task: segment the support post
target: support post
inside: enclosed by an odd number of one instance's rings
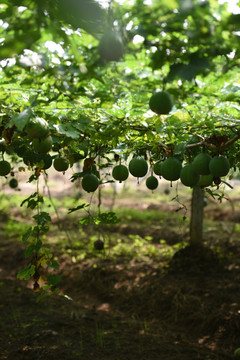
[[[203,219],[204,197],[204,191],[202,188],[195,186],[192,191],[191,209],[190,230],[190,245],[193,246],[201,246],[202,244],[203,230]]]

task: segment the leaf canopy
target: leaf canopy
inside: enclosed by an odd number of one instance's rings
[[[146,155],[151,159],[164,158],[169,150],[183,158],[200,151],[203,145],[212,155],[224,152],[229,158],[232,166],[237,164],[240,100],[239,69],[239,14],[228,13],[227,4],[219,4],[217,0],[201,1],[153,1],[150,5],[142,0],[126,1],[121,5],[114,0],[107,9],[92,0],[60,0],[26,1],[26,0],[1,1],[0,48],[1,69],[0,74],[0,134],[19,156],[19,142],[22,149],[31,150],[26,134],[26,125],[31,117],[38,116],[47,119],[55,147],[62,149],[73,163],[75,158],[105,156],[109,153],[119,153],[126,158],[131,154]],[[101,58],[98,49],[99,42],[107,27],[113,29],[123,38],[124,56],[118,61],[106,61]],[[174,100],[174,107],[169,115],[158,116],[150,111],[148,103],[154,91],[167,90]],[[224,137],[224,141],[217,142],[217,137]]]

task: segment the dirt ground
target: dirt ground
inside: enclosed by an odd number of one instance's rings
[[[58,248],[54,249],[58,254],[60,264],[61,286],[60,293],[37,302],[38,293],[32,291],[32,282],[20,281],[16,278],[17,272],[25,266],[24,247],[14,236],[8,236],[0,231],[0,360],[53,360],[57,359],[66,360],[140,360],[162,359],[167,360],[219,360],[236,359],[234,352],[240,345],[240,245],[237,234],[234,240],[220,244],[211,250],[211,238],[221,239],[220,215],[218,210],[215,221],[218,222],[214,231],[206,234],[206,245],[202,248],[192,248],[188,246],[176,252],[174,256],[166,260],[160,259],[149,262],[121,257],[114,261],[107,257],[101,257],[75,262]],[[124,234],[132,234],[135,224],[117,226],[114,231]],[[174,244],[174,234],[167,225],[161,229],[167,242]],[[149,225],[141,224],[140,235],[149,235]],[[8,215],[0,214],[0,229],[4,227]],[[182,241],[178,237],[175,242]]]

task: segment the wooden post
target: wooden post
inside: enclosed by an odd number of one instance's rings
[[[192,192],[191,209],[190,230],[190,245],[195,246],[200,246],[202,245],[203,223],[203,219],[204,197],[204,190],[198,186],[194,187]]]

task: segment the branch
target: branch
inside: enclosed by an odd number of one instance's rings
[[[233,144],[235,142],[240,138],[240,135],[238,134],[236,135],[231,139],[224,144],[220,147],[220,150],[222,150]]]
[[[221,152],[226,148],[233,144],[235,142],[239,139],[240,139],[240,134],[238,134],[236,135],[225,143],[219,147],[216,146],[216,145],[206,142],[205,139],[197,143],[190,144],[186,145],[186,148],[189,149],[194,148],[200,146],[205,146],[213,150]]]
[[[211,149],[216,151],[217,149],[217,148],[214,144],[208,143],[204,140],[206,139],[204,139],[200,142],[186,145],[186,148],[189,149],[194,148],[200,146],[205,146]]]

